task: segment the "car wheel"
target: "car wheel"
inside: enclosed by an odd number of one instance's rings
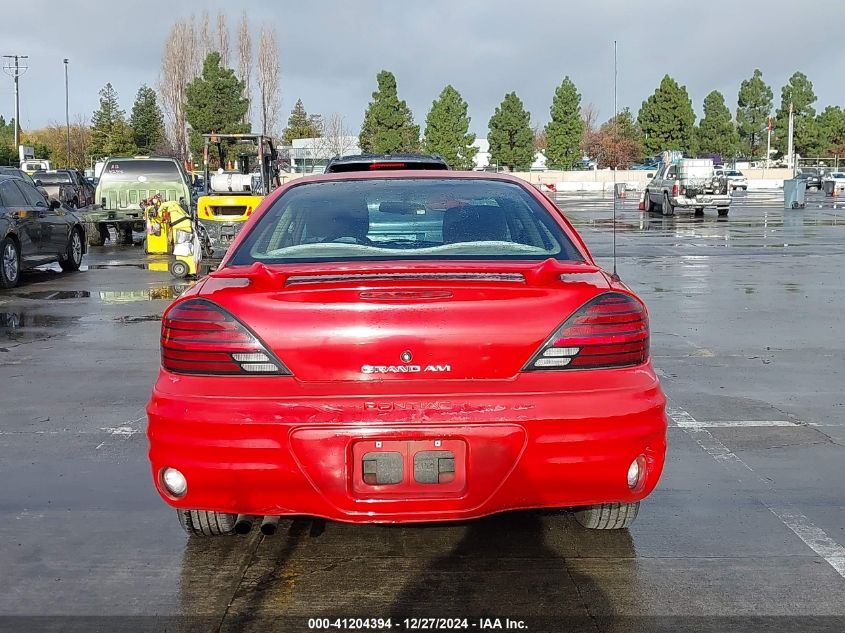
[[[85,231],[88,241],[89,246],[103,246],[108,238],[108,230],[107,225],[96,223],[85,223]]]
[[[649,213],[654,211],[655,206],[650,197],[650,193],[647,189],[644,194],[644,210]]]
[[[694,210],[694,215],[699,217],[704,215],[704,208],[702,207],[696,207]]]
[[[729,207],[719,207],[717,211],[718,212],[718,216],[723,217],[727,216],[729,212]]]
[[[177,509],[177,513],[180,524],[185,532],[192,536],[220,536],[233,534],[237,515],[210,511]]]
[[[11,237],[6,237],[0,244],[0,288],[8,289],[17,285],[19,280],[20,270],[20,252],[17,244]]]
[[[131,225],[118,225],[119,243],[123,245],[133,245],[133,234]]]
[[[601,504],[580,509],[574,512],[575,519],[582,526],[588,529],[605,530],[629,528],[637,517],[640,502],[634,503],[611,503]]]
[[[78,271],[81,265],[83,256],[83,240],[80,229],[73,228],[70,239],[68,243],[66,257],[58,263],[64,272],[69,272]]]
[[[670,216],[674,215],[674,209],[669,198],[668,193],[664,193],[662,207],[662,214],[665,216]]]
[[[186,263],[180,260],[174,260],[170,266],[170,271],[172,276],[180,279],[186,277],[188,274],[188,267]]]

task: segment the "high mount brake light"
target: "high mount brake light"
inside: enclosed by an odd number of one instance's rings
[[[175,306],[163,318],[161,334],[161,362],[164,369],[175,373],[205,375],[291,375],[290,371],[264,345],[257,336],[233,316],[212,302],[204,299],[191,299]]]
[[[634,298],[622,293],[611,292],[600,295],[583,306],[572,315],[546,341],[526,365],[522,371],[611,368],[634,366],[647,362],[649,355],[649,332],[647,315],[642,304]]]

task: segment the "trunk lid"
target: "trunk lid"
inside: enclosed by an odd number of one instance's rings
[[[279,357],[300,381],[353,381],[447,379],[503,379],[513,377],[559,325],[585,302],[609,288],[606,276],[594,265],[548,261],[541,263],[410,264],[406,266],[368,262],[366,268],[301,266],[291,273],[272,271],[258,263],[246,269],[229,268],[212,275],[200,292],[238,317]],[[251,280],[246,288],[236,286],[244,276]]]

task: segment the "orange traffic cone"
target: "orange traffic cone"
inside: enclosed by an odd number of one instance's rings
[[[645,192],[641,192],[638,208],[640,211],[645,210]]]

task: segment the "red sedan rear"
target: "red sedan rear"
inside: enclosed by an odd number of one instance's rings
[[[665,454],[665,400],[650,361],[646,306],[625,286],[597,267],[576,231],[546,197],[522,181],[507,176],[439,171],[381,171],[308,177],[286,185],[268,197],[233,244],[219,270],[197,284],[166,310],[162,326],[162,367],[148,407],[150,456],[155,484],[189,533],[213,535],[247,528],[262,516],[269,533],[277,516],[310,515],[351,522],[455,521],[522,508],[573,508],[580,523],[591,528],[627,528],[660,477]]]

